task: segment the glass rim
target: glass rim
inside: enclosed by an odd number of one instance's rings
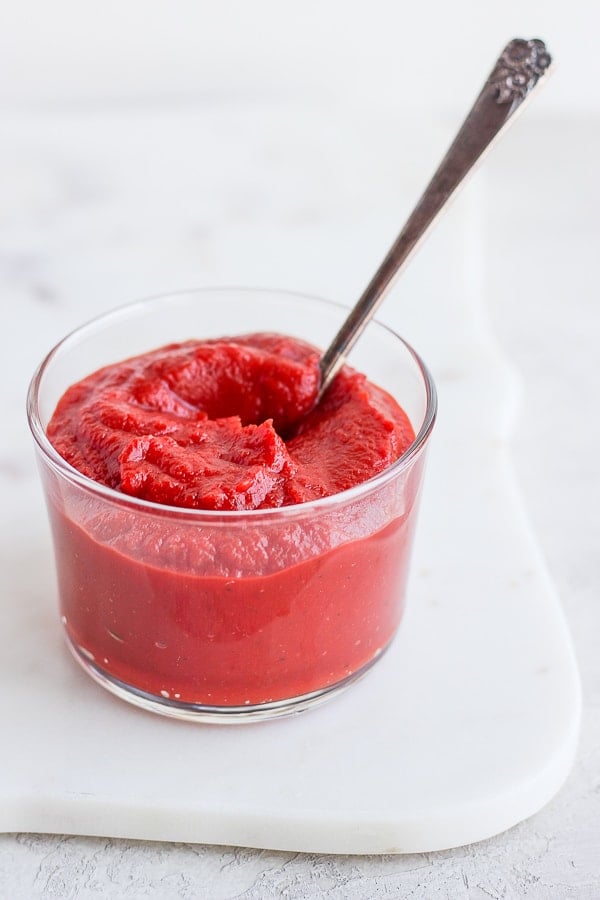
[[[413,441],[400,457],[380,473],[355,486],[328,496],[305,502],[270,508],[251,510],[210,510],[173,506],[130,496],[93,480],[76,469],[58,453],[48,438],[41,421],[39,409],[39,394],[44,376],[56,357],[67,344],[93,330],[103,323],[131,315],[139,307],[146,308],[153,303],[187,295],[236,292],[282,295],[299,300],[309,300],[347,312],[352,308],[344,304],[314,295],[283,289],[229,285],[186,289],[153,295],[119,305],[88,320],[68,333],[51,348],[34,372],[27,393],[27,418],[35,443],[53,470],[73,484],[109,502],[148,514],[173,517],[189,521],[209,520],[213,525],[220,521],[230,523],[251,520],[286,517],[302,517],[311,512],[319,512],[352,502],[370,494],[398,475],[420,454],[430,435],[437,416],[437,393],[435,384],[427,366],[414,348],[392,328],[375,318],[369,323],[386,332],[403,345],[416,364],[424,383],[426,396],[426,406],[422,424]]]

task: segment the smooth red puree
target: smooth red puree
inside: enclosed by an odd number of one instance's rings
[[[219,706],[252,705],[305,694],[336,683],[366,665],[392,638],[400,618],[419,476],[416,472],[404,484],[402,501],[367,495],[352,504],[301,517],[196,520],[101,499],[50,503],[55,534],[62,610],[71,640],[112,677],[149,693],[185,702]],[[129,497],[195,510],[246,511],[283,507],[329,496],[361,483],[387,468],[415,440],[412,426],[397,402],[363,375],[345,366],[316,410],[319,351],[307,343],[282,335],[261,333],[232,338],[172,344],[97,371],[65,391],[48,426],[47,435],[59,454],[84,475]]]

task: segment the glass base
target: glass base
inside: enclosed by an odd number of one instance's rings
[[[101,686],[119,698],[145,710],[172,718],[203,723],[238,724],[289,716],[317,706],[333,698],[361,679],[381,657],[387,648],[383,648],[363,667],[342,680],[317,691],[294,697],[252,706],[212,706],[188,703],[161,697],[143,691],[116,678],[101,668],[79,647],[70,640],[69,636],[65,633],[67,645],[76,660],[88,675]]]

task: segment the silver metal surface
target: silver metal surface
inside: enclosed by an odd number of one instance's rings
[[[449,149],[395,242],[320,361],[321,380],[319,400],[391,287],[395,279],[432,226],[450,198],[503,130],[548,71],[551,63],[551,58],[543,42],[537,39],[527,40],[517,38],[512,40],[504,49]]]

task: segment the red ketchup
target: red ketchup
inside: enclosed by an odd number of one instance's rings
[[[346,366],[316,409],[319,351],[289,336],[262,334],[174,344],[101,369],[68,389],[59,402],[46,433],[61,457],[90,479],[115,491],[111,497],[80,493],[49,505],[56,543],[62,613],[71,642],[109,677],[159,698],[209,706],[249,706],[296,697],[332,686],[366,666],[390,642],[401,617],[421,461],[408,471],[400,487],[380,487],[351,500],[311,505],[362,483],[388,468],[415,440],[407,415],[391,396]]]

